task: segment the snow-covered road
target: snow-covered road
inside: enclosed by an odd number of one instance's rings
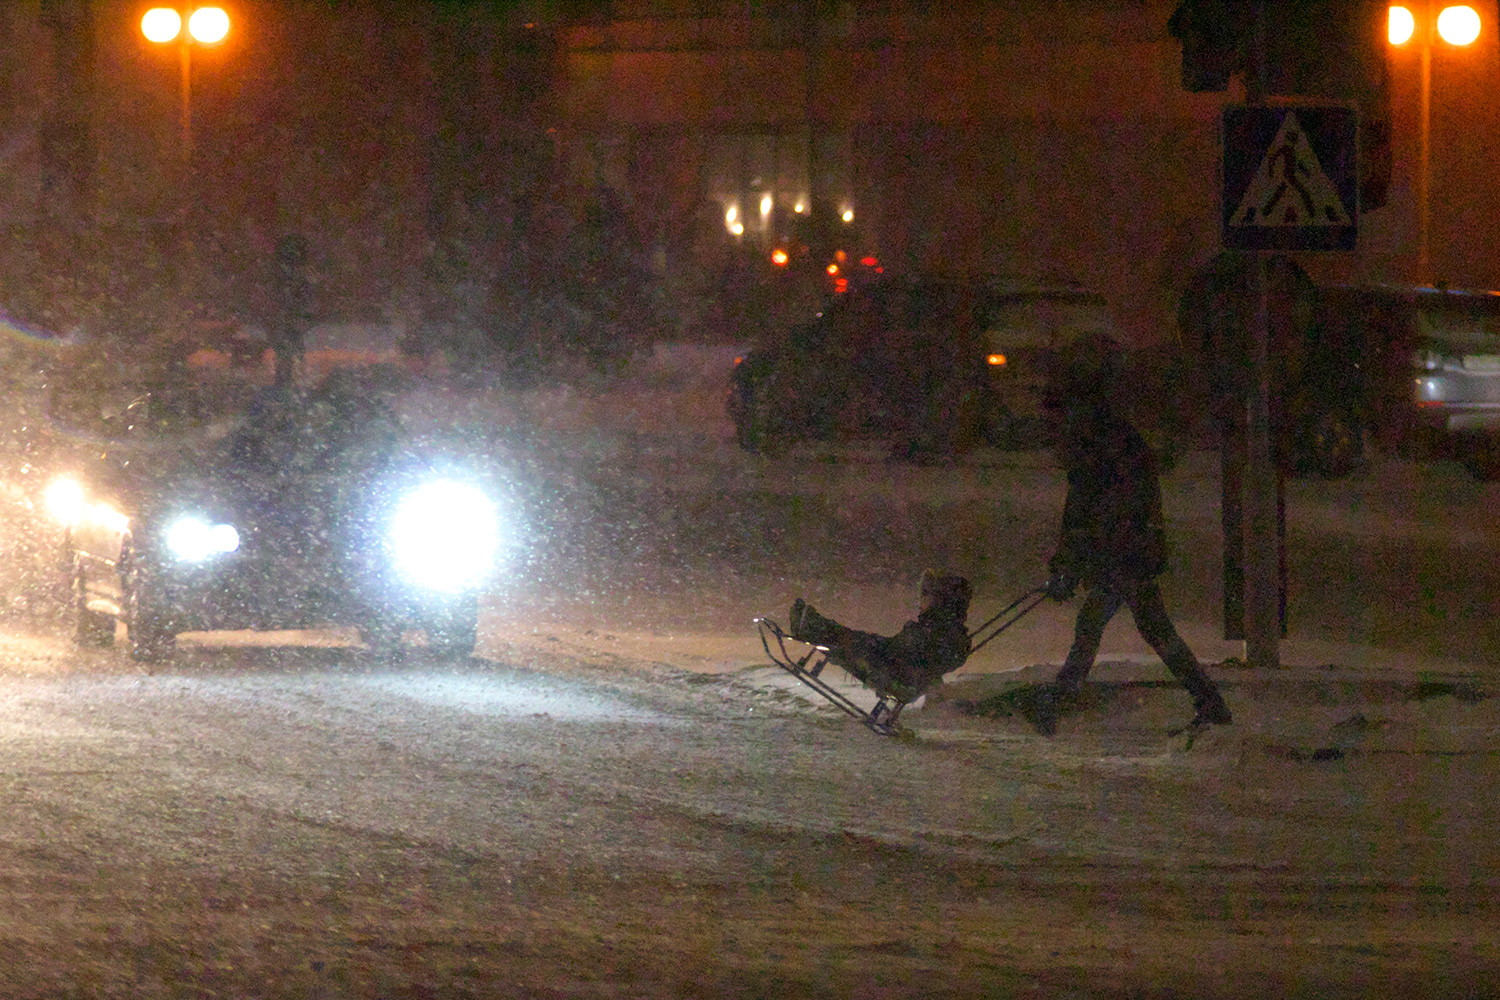
[[[1457,996],[1500,973],[1496,934],[1496,701],[1461,683],[1313,672],[1225,678],[1240,724],[1186,743],[1160,734],[1183,709],[1181,694],[1114,666],[1101,672],[1098,700],[1049,741],[1017,719],[974,716],[989,692],[974,680],[925,713],[915,741],[881,740],[733,677],[685,674],[622,660],[606,667],[515,651],[522,664],[378,666],[356,647],[188,646],[173,668],[142,676],[113,653],[72,653],[46,637],[10,636],[0,677],[0,799],[6,803],[0,991],[3,995],[514,996],[1138,996],[1143,995],[1365,997],[1373,986],[1427,997]]]
[[[1047,604],[910,717],[913,740],[881,740],[772,683],[748,620],[803,594],[855,624],[892,629],[910,614],[915,574],[927,563],[955,564],[978,581],[982,615],[1033,583],[1062,497],[1056,474],[1039,455],[982,456],[960,467],[910,470],[851,455],[804,455],[792,466],[742,456],[713,434],[524,427],[497,422],[471,435],[511,478],[529,547],[483,602],[479,659],[464,664],[375,662],[346,634],[187,636],[174,663],[145,674],[119,652],[73,649],[47,604],[45,539],[24,536],[26,489],[11,489],[7,629],[0,636],[0,893],[0,995],[491,996],[553,997],[1472,996],[1500,979],[1498,699],[1492,696],[1494,550],[1484,530],[1492,492],[1445,469],[1389,464],[1345,485],[1293,484],[1293,632],[1287,669],[1270,675],[1225,663],[1213,635],[1218,555],[1211,460],[1198,455],[1167,480],[1175,552],[1168,596],[1233,707],[1237,724],[1188,740],[1163,735],[1188,712],[1187,698],[1133,642],[1127,620],[1112,627],[1089,700],[1048,740],[1010,709],[1066,649],[1070,608]]]

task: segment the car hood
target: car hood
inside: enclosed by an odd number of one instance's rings
[[[104,454],[86,476],[89,494],[126,514],[138,527],[187,515],[272,529],[278,526],[292,532],[306,532],[314,519],[324,528],[335,518],[358,515],[355,508],[371,497],[373,486],[369,470],[341,470],[336,473],[301,471],[254,471],[237,469],[220,454],[186,450],[171,454],[136,455]]]

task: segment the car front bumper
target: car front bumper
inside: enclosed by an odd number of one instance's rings
[[[175,631],[198,631],[363,626],[376,619],[415,624],[473,600],[473,590],[442,594],[408,586],[386,576],[361,573],[351,567],[226,559],[212,565],[160,565],[155,575],[153,603]]]

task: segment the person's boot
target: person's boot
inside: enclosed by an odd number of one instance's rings
[[[1037,688],[1032,706],[1031,721],[1038,733],[1047,736],[1055,735],[1059,718],[1058,691],[1056,685],[1045,685]]]
[[[807,607],[805,600],[799,597],[791,605],[788,615],[788,634],[795,639],[800,639],[803,618]]]
[[[803,599],[799,598],[794,601],[789,612],[789,633],[793,639],[815,645],[825,644],[831,641],[835,626],[832,621],[819,613]]]
[[[1232,716],[1217,687],[1204,671],[1194,655],[1184,647],[1171,652],[1165,659],[1170,672],[1177,677],[1192,697],[1196,713],[1188,726],[1217,725],[1232,725]]]
[[[1051,684],[1042,686],[1037,689],[1032,703],[1030,720],[1036,730],[1042,735],[1055,736],[1061,711],[1065,708],[1076,704],[1081,690],[1081,683],[1061,678]]]
[[[1195,715],[1192,721],[1192,725],[1228,725],[1233,723],[1232,714],[1218,691],[1214,691],[1200,699],[1195,700]]]

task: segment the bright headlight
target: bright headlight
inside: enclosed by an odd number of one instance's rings
[[[84,492],[80,484],[71,479],[62,478],[53,481],[45,490],[44,497],[49,511],[62,523],[69,526],[77,524],[84,514],[86,507]]]
[[[184,517],[172,523],[166,532],[166,542],[169,550],[176,559],[187,562],[201,562],[214,556],[233,552],[238,549],[240,541],[238,531],[230,524],[211,524],[196,517]]]
[[[426,483],[406,494],[398,505],[390,528],[395,566],[402,575],[419,586],[442,592],[454,593],[479,584],[493,568],[499,548],[499,522],[494,505],[478,487],[447,478]]]

